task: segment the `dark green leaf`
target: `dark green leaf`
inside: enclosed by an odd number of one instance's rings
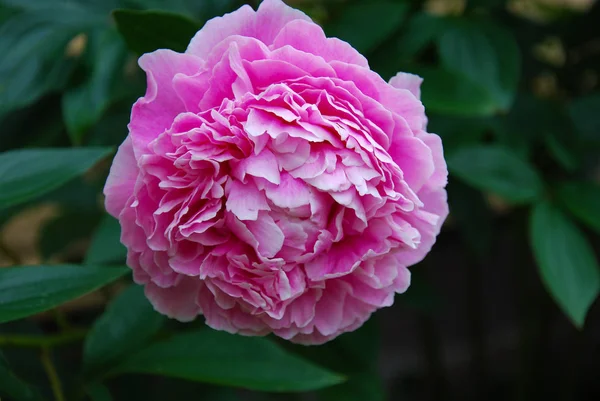
[[[164,316],[156,312],[144,294],[143,286],[131,285],[109,304],[105,312],[95,323],[85,342],[83,359],[86,370],[93,371],[101,367],[109,366],[123,356],[132,353],[145,345],[157,332],[165,320]]]
[[[109,148],[81,148],[63,149],[55,148],[53,149],[30,149],[10,151],[0,154],[0,209],[21,203],[34,198],[55,189],[84,172],[113,150]]]
[[[543,184],[537,171],[528,163],[517,156],[509,150],[498,146],[481,146],[466,147],[455,152],[447,160],[451,173],[467,183],[481,190],[492,192],[505,199],[514,203],[528,203],[539,197],[543,190]]]
[[[483,116],[492,114],[495,109],[495,104],[493,99],[486,90],[467,79],[462,75],[457,73],[441,69],[427,68],[412,68],[411,72],[421,76],[423,79],[422,90],[422,100],[426,108],[432,111],[441,113],[467,117],[476,116]]]
[[[551,204],[544,202],[535,206],[531,216],[530,229],[531,241],[535,258],[543,281],[550,293],[564,312],[578,328],[583,327],[587,311],[600,292],[600,269],[592,249],[585,237],[572,222]]]
[[[366,400],[373,401],[386,401],[386,396],[385,387],[382,378],[377,372],[368,371],[353,375],[349,375],[347,383],[327,388],[320,391],[319,400],[326,401],[362,401]]]
[[[486,90],[494,101],[497,108],[505,110],[509,109],[516,91],[520,72],[520,56],[518,47],[514,38],[510,32],[495,24],[491,21],[456,20],[454,24],[439,37],[439,51],[442,63],[447,69],[462,74],[476,85],[480,86]]]
[[[329,371],[314,365],[286,352],[277,345],[265,338],[236,336],[222,332],[206,329],[201,331],[177,335],[168,340],[152,345],[129,358],[114,369],[113,373],[148,373],[216,384],[273,392],[289,392],[313,390],[340,383],[343,378]]]
[[[0,108],[2,112],[22,107],[31,103],[46,93],[63,87],[66,83],[75,61],[66,55],[65,48],[68,42],[79,33],[93,27],[105,25],[108,20],[102,14],[89,9],[87,2],[62,1],[50,2],[11,0],[18,6],[24,5],[26,10],[13,16],[0,27],[0,54],[4,55],[0,60]]]
[[[105,215],[93,237],[92,241],[85,258],[85,264],[108,264],[110,263],[124,261],[126,256],[127,251],[125,247],[121,244],[120,239],[121,228],[118,221],[109,215]]]
[[[92,383],[86,387],[86,393],[92,401],[112,401],[112,397],[108,389],[105,385],[98,383]]]
[[[19,401],[38,401],[42,399],[39,393],[18,377],[14,375],[3,355],[0,352],[0,396],[6,397],[10,400]]]
[[[446,19],[440,18],[427,13],[422,13],[414,15],[410,18],[406,25],[406,30],[400,38],[398,46],[398,51],[403,58],[410,58],[414,56],[432,42],[443,33],[447,25]]]
[[[588,139],[596,141],[600,141],[600,120],[598,117],[598,110],[600,110],[600,93],[597,93],[576,99],[570,103],[568,107],[571,118],[578,131]]]
[[[328,35],[340,38],[347,41],[361,53],[365,53],[371,51],[397,29],[403,21],[408,9],[407,4],[390,1],[371,1],[367,2],[359,2],[347,4],[340,8],[340,16],[326,26],[325,29]]]
[[[200,25],[194,21],[182,15],[160,11],[114,10],[113,15],[119,31],[125,40],[130,50],[140,54],[151,52],[158,49],[169,49],[180,52],[184,52],[193,36],[200,29]]]
[[[570,182],[560,185],[558,188],[557,194],[560,201],[570,212],[582,222],[600,233],[600,186],[594,183],[578,182]]]
[[[332,400],[359,401],[367,400],[374,401],[385,400],[385,390],[377,372],[380,347],[379,327],[377,323],[377,316],[373,316],[360,328],[352,332],[345,333],[333,340],[318,347],[308,347],[290,344],[286,344],[286,348],[319,365],[343,374],[348,378],[346,382],[320,390],[317,394],[319,400],[328,401]]]
[[[62,99],[62,104],[64,120],[73,143],[80,145],[85,134],[100,118],[111,101],[111,91],[118,75],[123,73],[124,59],[128,52],[119,34],[113,29],[93,33],[89,38],[89,50],[91,54],[91,73],[87,80],[80,85],[70,89],[65,92]]]
[[[23,266],[0,269],[0,323],[18,319],[51,309],[67,301],[74,299],[99,288],[117,279],[127,273],[129,269],[121,267],[106,267],[62,265],[54,266]]]
[[[490,131],[490,119],[483,117],[471,117],[469,118],[456,116],[442,115],[428,112],[428,131],[438,134],[442,139],[444,150],[444,154],[448,156],[458,149],[466,146],[479,145],[483,140],[486,133]]]
[[[572,142],[564,143],[558,136],[551,132],[543,138],[545,139],[546,146],[549,152],[553,157],[562,167],[571,172],[576,170],[580,163],[578,156],[569,146]]]

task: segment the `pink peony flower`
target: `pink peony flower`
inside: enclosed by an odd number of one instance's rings
[[[184,322],[203,314],[209,327],[246,335],[274,334],[298,343],[319,344],[362,325],[376,309],[393,304],[394,294],[406,291],[410,282],[409,266],[421,261],[431,248],[448,212],[445,188],[447,172],[439,136],[425,132],[427,120],[419,96],[420,77],[401,72],[388,83],[370,69],[366,59],[348,44],[335,38],[326,38],[321,28],[302,13],[277,0],[265,0],[256,12],[247,5],[230,14],[210,20],[192,40],[184,54],[162,49],[140,57],[139,64],[147,73],[148,91],[133,107],[128,135],[115,157],[104,191],[108,212],[119,219],[134,278],[144,289],[157,311]]]

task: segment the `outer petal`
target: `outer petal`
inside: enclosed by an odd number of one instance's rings
[[[420,76],[408,73],[398,72],[395,76],[390,79],[389,84],[399,89],[406,89],[410,91],[417,99],[420,99],[420,87],[423,81],[423,80]]]
[[[103,191],[105,196],[105,206],[108,213],[117,218],[125,207],[128,199],[133,193],[139,170],[134,154],[131,142],[131,138],[128,136],[119,148],[111,166],[109,175]]]
[[[305,21],[316,26],[308,16],[302,12],[288,6],[282,0],[264,0],[258,8],[256,16],[256,37],[268,45],[272,44],[274,40],[284,26],[294,20],[301,21]]]
[[[405,266],[411,266],[421,261],[428,254],[436,240],[442,225],[449,213],[446,190],[439,188],[432,190],[425,186],[418,194],[419,197],[425,205],[423,209],[407,215],[403,217],[414,227],[417,228],[421,236],[421,241],[417,249],[408,249],[398,254],[398,260]]]
[[[139,59],[139,65],[147,73],[147,83],[148,87],[145,95],[136,102],[132,110],[129,128],[133,143],[133,147],[136,154],[145,153],[147,144],[171,126],[172,122],[179,113],[186,111],[185,105],[179,97],[173,87],[173,79],[176,74],[194,75],[203,67],[203,61],[195,56],[177,53],[173,51],[161,49],[144,55]]]
[[[196,278],[189,278],[185,277],[175,286],[168,288],[162,288],[152,283],[147,284],[145,288],[145,293],[157,311],[170,317],[178,320],[184,322],[193,320],[202,310],[196,303],[197,297],[203,286],[202,282]]]
[[[319,56],[329,62],[335,60],[358,65],[362,67],[368,68],[368,60],[346,42],[336,38],[327,38],[319,25],[313,23],[301,20],[297,20],[286,24],[274,40],[273,47],[278,48],[288,45],[296,49]]]
[[[206,58],[213,48],[229,36],[236,35],[254,37],[269,45],[271,44],[281,29],[289,22],[297,19],[311,21],[304,13],[288,6],[280,0],[264,0],[256,12],[250,6],[245,5],[239,9],[222,17],[217,17],[209,20],[201,30],[191,40],[186,52],[200,57]]]
[[[224,39],[232,35],[249,36],[254,36],[254,27],[256,16],[254,11],[249,5],[245,5],[237,10],[221,17],[216,17],[208,21],[201,30],[197,32],[190,42],[186,52],[187,53],[206,59],[211,50]]]

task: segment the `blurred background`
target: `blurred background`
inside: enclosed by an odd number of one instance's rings
[[[600,273],[597,260],[600,238],[600,3],[589,0],[285,0],[320,23],[328,35],[347,40],[369,59],[370,66],[386,80],[402,70],[423,76],[422,98],[429,118],[429,131],[441,135],[450,170],[449,197],[451,213],[430,255],[413,269],[413,284],[406,294],[397,296],[394,306],[378,312],[365,327],[322,347],[286,347],[350,378],[347,383],[311,394],[275,395],[241,391],[223,392],[216,388],[173,379],[130,376],[107,383],[114,400],[382,400],[405,401],[438,400],[600,400]],[[183,52],[185,45],[169,38],[191,36],[206,20],[237,8],[246,2],[227,0],[0,0],[0,152],[26,148],[117,146],[125,139],[132,103],[145,92],[145,77],[137,65],[138,54],[164,46]],[[103,212],[101,192],[111,160],[104,160],[57,190],[17,206],[0,208],[0,266],[47,263],[122,262],[125,256],[118,242],[118,224]],[[124,284],[119,283],[60,307],[60,318],[81,326],[90,325]],[[42,394],[52,394],[35,350],[1,347],[14,372],[34,383]],[[1,333],[52,333],[59,329],[61,319],[47,313],[25,321],[0,325]],[[53,355],[63,382],[68,384],[79,368],[81,346],[66,346]],[[161,10],[169,14],[148,13],[139,25],[134,12],[111,13],[115,10]],[[185,326],[170,322],[168,327],[176,331]],[[12,167],[0,164],[0,176]]]

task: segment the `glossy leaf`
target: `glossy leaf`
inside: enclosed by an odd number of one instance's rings
[[[201,26],[194,21],[182,15],[168,12],[158,11],[114,10],[113,15],[118,29],[130,49],[139,54],[147,53],[161,48],[175,50],[173,51],[184,52],[192,38]]]
[[[447,30],[439,38],[438,46],[442,65],[449,70],[462,74],[476,85],[480,86],[486,90],[494,101],[497,108],[507,110],[513,101],[519,79],[520,69],[520,56],[518,47],[514,38],[510,32],[490,21],[474,21],[466,20],[458,20]]]
[[[543,190],[543,183],[537,171],[528,163],[517,156],[509,150],[498,146],[482,146],[464,147],[453,153],[447,160],[451,173],[465,182],[481,190],[488,191],[514,203],[528,203],[539,197]]]
[[[56,189],[70,180],[83,173],[113,150],[109,148],[76,148],[66,149],[54,148],[52,149],[27,149],[10,151],[0,154],[0,209],[27,201]]]
[[[83,362],[86,370],[92,371],[101,367],[106,367],[123,356],[132,353],[145,345],[157,332],[165,320],[164,316],[156,312],[144,294],[143,286],[131,285],[109,304],[105,312],[94,324],[91,331],[88,335],[84,347]]]
[[[240,387],[256,390],[272,392],[289,392],[313,390],[340,383],[344,379],[336,374],[308,362],[284,350],[266,338],[237,336],[209,329],[177,335],[165,341],[152,345],[129,358],[114,369],[113,374],[122,373],[148,373],[222,385]]]
[[[65,302],[79,297],[95,290],[117,279],[127,273],[129,269],[122,267],[107,267],[64,265],[54,266],[25,266],[5,268],[0,269],[0,323],[22,318],[51,309]]]
[[[111,216],[105,215],[94,235],[85,257],[85,264],[108,264],[108,263],[124,261],[128,250],[121,244],[120,239],[121,228],[119,222]]]
[[[570,182],[560,185],[558,188],[557,194],[560,201],[570,212],[582,222],[598,232],[600,232],[600,186],[594,183],[578,182]]]
[[[550,203],[544,202],[535,206],[531,215],[530,230],[531,242],[535,258],[543,281],[550,293],[564,312],[579,329],[583,326],[588,309],[600,293],[600,268],[590,245],[582,233],[572,222]]]

